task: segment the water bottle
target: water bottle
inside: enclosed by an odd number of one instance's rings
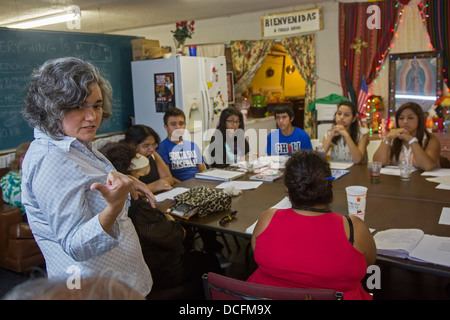
[[[325,153],[325,149],[323,148],[323,144],[321,143],[319,143],[316,148],[315,151],[321,156],[325,159],[326,157]]]

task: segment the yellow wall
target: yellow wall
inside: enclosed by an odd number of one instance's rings
[[[259,93],[261,88],[266,87],[281,87],[281,82],[283,62],[283,55],[268,55],[249,86],[255,88]],[[300,96],[304,96],[305,92],[305,82],[296,69],[292,74],[285,73],[284,97]],[[266,77],[266,71],[270,66],[274,71],[274,75],[271,77]],[[285,55],[285,68],[288,66],[293,64],[288,55]]]

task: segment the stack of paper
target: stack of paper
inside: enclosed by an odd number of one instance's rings
[[[355,163],[351,162],[345,162],[331,161],[329,164],[331,169],[339,169],[344,170],[349,168]]]
[[[435,189],[439,189],[450,190],[450,169],[435,169],[431,171],[428,171],[424,172],[420,175],[425,176],[431,176],[434,178],[426,178],[427,181],[438,183],[438,184]]]
[[[231,181],[229,182],[224,182],[216,186],[217,189],[225,189],[231,187],[232,187],[239,190],[249,190],[258,188],[262,183],[263,182],[253,181]]]
[[[435,264],[450,267],[450,237],[442,237],[424,234],[423,230],[415,229],[391,229],[383,231],[377,232],[374,237],[378,254],[401,258],[405,258],[416,261],[432,263]]]
[[[401,258],[407,258],[412,250],[415,248],[424,235],[423,231],[419,229],[388,229],[390,230],[381,231],[377,232],[374,237],[376,244],[378,254]]]
[[[196,173],[195,178],[202,179],[220,181],[230,181],[236,179],[245,175],[245,173],[244,172],[219,169],[212,169],[205,171]]]

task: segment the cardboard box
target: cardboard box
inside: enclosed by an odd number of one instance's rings
[[[152,40],[146,39],[140,38],[142,39],[137,39],[131,40],[133,57],[133,60],[136,61],[144,60],[161,58],[163,57],[163,53],[158,40]]]
[[[167,46],[163,46],[165,47],[161,47],[162,52],[163,54],[170,53],[171,53],[171,48]]]

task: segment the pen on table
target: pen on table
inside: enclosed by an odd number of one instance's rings
[[[236,215],[237,214],[237,210],[231,212],[225,216],[219,221],[219,225],[222,226],[226,223],[232,220]]]
[[[335,177],[326,177],[325,180],[335,180]]]

